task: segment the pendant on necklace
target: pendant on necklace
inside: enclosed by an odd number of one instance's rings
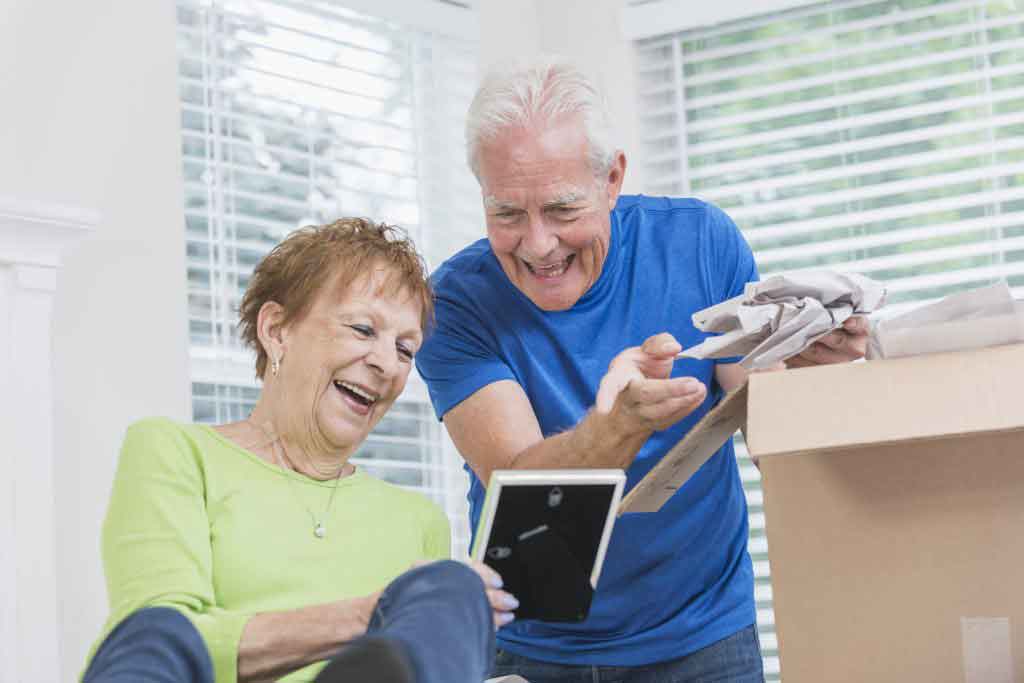
[[[321,522],[317,522],[315,526],[313,531],[314,535],[318,538],[324,538],[326,532],[325,528]]]

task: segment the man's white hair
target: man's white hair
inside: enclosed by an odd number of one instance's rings
[[[465,132],[468,164],[479,180],[479,151],[482,144],[510,126],[524,126],[548,121],[562,114],[579,113],[582,117],[589,149],[590,162],[595,174],[600,175],[610,170],[616,150],[612,140],[613,134],[605,96],[593,77],[568,59],[559,56],[547,55],[534,58],[508,61],[498,64],[485,75],[468,111]]]

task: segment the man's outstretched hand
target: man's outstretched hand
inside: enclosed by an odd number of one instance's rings
[[[670,333],[662,333],[648,338],[641,346],[628,348],[614,358],[600,383],[595,404],[596,411],[615,420],[624,432],[632,434],[649,433],[666,428],[688,415],[705,401],[706,387],[699,380],[689,377],[669,378],[676,355],[683,348]]]

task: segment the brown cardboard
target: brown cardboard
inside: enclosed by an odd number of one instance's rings
[[[744,424],[747,418],[747,384],[726,396],[695,425],[682,440],[678,442],[624,498],[619,507],[618,515],[628,512],[655,512]]]
[[[776,623],[783,679],[788,683],[817,682],[909,681],[987,683],[1024,680],[1024,396],[1024,344],[976,350],[751,376],[746,435],[751,453],[760,458]],[[998,628],[978,629],[978,621]]]
[[[1005,683],[1024,680],[1024,343],[981,349],[751,375],[745,391],[734,392],[689,433],[624,499],[620,512],[655,510],[741,425],[745,414],[748,449],[760,461],[775,615],[783,680],[787,683],[855,683],[872,682]]]

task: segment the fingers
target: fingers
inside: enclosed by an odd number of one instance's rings
[[[870,327],[868,320],[862,316],[855,316],[846,320],[841,328],[835,330],[824,336],[794,359],[787,361],[788,367],[802,367],[808,365],[825,364],[849,362],[864,357],[867,346],[867,338]]]
[[[784,370],[788,367],[787,362],[781,361],[762,368],[754,369],[748,371],[752,374],[761,373],[775,372],[779,371]]]
[[[599,413],[607,414],[611,412],[619,395],[629,384],[632,379],[642,377],[641,373],[637,370],[626,367],[613,367],[601,380],[595,402],[595,408]]]
[[[603,414],[609,414],[613,409],[620,394],[629,387],[632,382],[648,378],[669,378],[676,355],[683,349],[678,341],[669,333],[665,332],[647,338],[640,347],[630,347],[618,354],[612,361],[607,372],[600,382],[595,402],[596,411]]]
[[[643,378],[633,381],[627,391],[630,400],[639,404],[656,404],[668,400],[679,398],[695,399],[699,397],[702,401],[706,393],[705,385],[694,377],[678,377],[664,380]]]
[[[850,362],[863,357],[866,349],[866,337],[847,337],[841,342],[834,342],[835,346],[830,346],[824,339],[814,344],[797,356],[787,360],[786,365],[791,368],[804,367],[818,365]]]
[[[475,570],[484,582],[488,601],[492,609],[495,628],[499,628],[511,622],[515,618],[514,611],[519,606],[519,602],[512,594],[502,590],[503,582],[499,574],[493,569],[484,563],[477,561],[469,561],[470,567]]]
[[[690,414],[703,403],[706,397],[706,387],[698,380],[686,376],[667,380],[651,379],[644,379],[633,381],[624,393],[622,410],[639,429],[654,431],[664,429]]]
[[[672,357],[682,351],[682,347],[676,339],[669,333],[665,332],[651,336],[645,340],[640,348],[647,355],[654,359],[662,359]]]
[[[495,628],[499,628],[513,621],[515,617],[514,610],[519,607],[519,602],[514,596],[505,591],[497,589],[489,589],[486,591],[488,600],[492,609]]]
[[[854,335],[867,335],[870,331],[870,320],[865,316],[859,315],[848,318],[843,325],[843,329],[847,332]]]
[[[488,588],[499,589],[503,587],[503,581],[500,575],[493,568],[482,562],[474,560],[470,560],[468,564],[480,577]]]

